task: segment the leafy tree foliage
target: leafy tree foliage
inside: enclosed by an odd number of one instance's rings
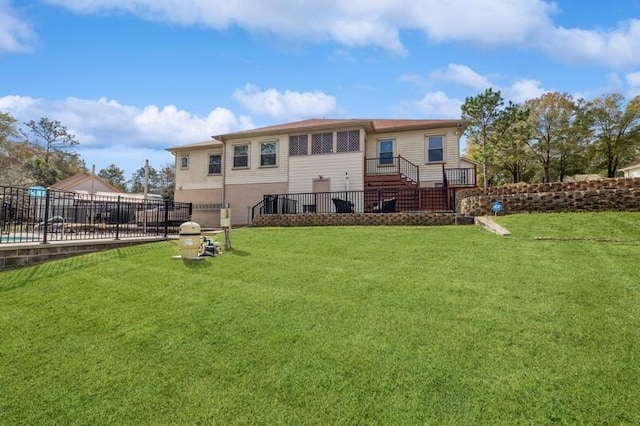
[[[580,171],[585,155],[587,129],[578,105],[570,95],[553,92],[544,94],[538,98],[527,101],[525,105],[529,112],[529,123],[531,127],[531,137],[529,145],[542,167],[542,182],[551,182],[552,178],[558,178],[561,182],[568,173],[572,174]]]
[[[585,114],[589,124],[593,140],[591,148],[591,153],[594,165],[599,170],[603,170],[607,177],[615,177],[617,170],[633,160],[640,154],[640,95],[634,98],[625,105],[623,96],[615,93],[599,97],[585,105]]]
[[[103,169],[98,172],[99,177],[115,187],[123,191],[126,191],[126,180],[124,176],[125,171],[114,164],[110,164],[110,165]]]
[[[24,141],[20,140],[21,134],[17,126],[17,120],[9,114],[4,112],[0,112],[0,185],[9,186],[29,186],[34,184],[35,180],[23,165],[24,161],[34,155],[34,150],[29,144]]]
[[[44,117],[37,121],[31,120],[25,124],[29,130],[21,132],[35,149],[34,156],[25,161],[25,168],[31,173],[38,184],[48,186],[60,180],[82,171],[87,171],[84,161],[73,151],[73,147],[79,144],[75,136],[68,131],[59,121]]]
[[[474,152],[474,159],[482,164],[483,187],[489,187],[489,172],[494,160],[493,156],[497,139],[497,123],[502,113],[504,101],[501,95],[500,91],[495,92],[490,88],[475,97],[467,97],[462,107],[462,119],[468,122],[466,132],[469,142],[476,145]]]

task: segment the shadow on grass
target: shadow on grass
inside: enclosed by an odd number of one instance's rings
[[[81,254],[61,259],[52,260],[36,265],[26,265],[0,272],[0,292],[8,291],[20,288],[34,283],[38,280],[59,275],[66,272],[77,270],[112,260],[126,258],[139,253],[149,250],[146,244],[137,245],[96,252]],[[168,241],[152,244],[176,246],[173,242]]]
[[[233,249],[229,250],[229,253],[237,256],[244,257],[250,256],[250,253],[242,250],[231,248]]]

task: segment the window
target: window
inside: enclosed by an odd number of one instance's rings
[[[277,142],[266,142],[260,144],[260,166],[277,166]]]
[[[308,155],[308,135],[294,135],[289,137],[289,156],[297,156]]]
[[[221,172],[221,160],[222,156],[219,154],[210,154],[209,157],[208,172],[210,175],[213,174],[220,174]]]
[[[312,135],[312,154],[322,154],[331,153],[333,150],[333,133],[317,133]]]
[[[180,158],[180,168],[183,169],[188,169],[189,167],[189,156],[187,155],[182,155]]]
[[[233,148],[234,153],[233,162],[233,168],[248,168],[249,148],[249,144],[244,145],[235,145]]]
[[[444,143],[443,145],[444,137],[442,136],[428,136],[427,139],[427,155],[426,162],[442,162],[444,159],[443,153]]]
[[[393,165],[393,140],[390,139],[386,140],[379,140],[379,165]]]
[[[355,130],[351,131],[341,131],[337,132],[337,152],[358,152],[360,149],[360,143],[359,130]]]

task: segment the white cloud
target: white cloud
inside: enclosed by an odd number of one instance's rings
[[[424,97],[417,101],[412,101],[404,102],[401,107],[403,115],[409,114],[415,118],[417,111],[420,117],[450,119],[460,118],[461,114],[461,106],[464,102],[457,99],[448,97],[444,92],[440,91],[426,93]]]
[[[634,97],[640,95],[640,72],[627,73],[625,77],[629,88],[629,96]]]
[[[275,89],[268,89],[263,91],[257,86],[250,84],[246,84],[244,88],[236,90],[233,97],[245,107],[253,113],[267,116],[277,120],[290,120],[302,118],[319,117],[328,115],[337,111],[337,106],[335,98],[320,91],[306,92],[298,92],[286,90],[283,94]]]
[[[541,38],[539,43],[543,50],[547,51],[550,55],[566,62],[583,62],[615,68],[621,68],[640,65],[640,57],[638,53],[640,49],[640,19],[631,19],[619,24],[617,28],[606,31],[587,30],[575,28],[567,28],[559,27],[551,29],[546,36]]]
[[[215,108],[204,117],[197,116],[171,105],[160,107],[152,105],[141,108],[121,104],[117,101],[103,98],[96,100],[72,98],[61,100],[50,100],[16,96],[0,97],[0,110],[8,112],[21,123],[43,117],[60,121],[71,133],[75,134],[80,143],[77,150],[90,168],[91,160],[99,170],[112,162],[125,169],[125,163],[139,162],[150,156],[163,157],[172,157],[165,151],[167,147],[208,140],[213,134],[222,134],[254,127],[249,117],[236,115],[230,110],[223,108]],[[138,157],[143,154],[148,157]]]
[[[75,0],[45,0],[79,13],[122,12],[133,14],[146,19],[182,25],[201,25],[220,30],[232,26],[237,26],[247,31],[275,35],[289,39],[317,42],[330,40],[351,47],[375,46],[398,54],[407,54],[401,38],[402,31],[421,31],[433,42],[459,42],[476,45],[497,46],[513,46],[539,49],[562,61],[587,62],[606,66],[621,67],[640,64],[640,19],[630,19],[611,29],[564,28],[554,24],[552,17],[559,12],[555,2],[548,0],[493,0],[489,2],[473,0],[422,0],[338,0],[328,3],[324,0],[310,0],[295,2],[284,0],[259,1],[247,0],[223,1],[219,0]]]
[[[4,52],[19,52],[28,51],[30,47],[29,43],[33,40],[34,35],[28,24],[19,18],[16,13],[11,7],[8,0],[0,0],[0,54]]]
[[[531,99],[536,98],[549,91],[543,88],[542,87],[542,83],[536,80],[528,79],[522,79],[514,82],[509,88],[505,90],[505,94],[503,97],[516,103],[522,103]]]
[[[472,88],[481,91],[491,87],[492,85],[488,78],[474,71],[469,67],[465,65],[453,64],[449,64],[447,68],[433,71],[430,76],[432,80],[455,84]]]

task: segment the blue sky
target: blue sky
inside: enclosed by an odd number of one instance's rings
[[[629,98],[640,94],[640,0],[583,1],[503,0],[261,0],[40,0],[22,1],[0,0],[0,111],[9,112],[21,122],[45,116],[63,122],[80,140],[78,150],[90,168],[95,164],[97,171],[113,163],[125,170],[127,178],[148,159],[156,169],[174,160],[165,148],[209,139],[211,135],[309,118],[458,118],[464,98],[477,95],[489,86],[501,91],[505,99],[520,102],[554,90],[589,99],[606,93],[619,92]]]

